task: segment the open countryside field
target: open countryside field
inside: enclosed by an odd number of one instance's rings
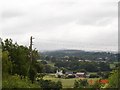
[[[48,75],[47,75],[42,79],[47,80],[51,80],[57,82],[57,81],[61,81],[63,86],[63,88],[73,88],[75,80],[84,79],[84,78],[71,78],[67,79],[61,78],[56,78],[54,74],[50,74]],[[91,80],[95,81],[99,79],[100,78],[85,78],[88,79],[88,81]]]

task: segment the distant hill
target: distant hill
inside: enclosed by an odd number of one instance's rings
[[[102,59],[107,60],[117,60],[117,54],[116,54],[109,52],[104,52],[100,51],[102,52],[89,51],[79,50],[74,50],[68,49],[66,50],[62,50],[48,51],[43,52],[39,53],[44,57],[46,56],[50,57],[53,56],[51,57],[61,58],[66,56],[73,57],[78,57],[80,59],[94,60],[98,60]]]

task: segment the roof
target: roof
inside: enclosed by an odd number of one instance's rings
[[[83,75],[86,73],[77,73],[75,74]]]
[[[64,74],[73,74],[73,72],[67,72]]]

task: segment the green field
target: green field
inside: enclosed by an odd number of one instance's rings
[[[116,67],[116,64],[118,64],[118,62],[114,62],[110,64],[110,68],[112,69]]]
[[[81,78],[71,78],[69,79],[57,78],[52,74],[48,75],[47,75],[42,79],[47,80],[51,80],[57,82],[57,81],[61,81],[63,86],[63,88],[73,88],[74,84],[75,79],[76,80],[83,79]],[[97,80],[99,78],[86,78],[89,80]]]
[[[47,61],[48,65],[52,66],[53,68],[54,66],[56,64],[49,61]]]

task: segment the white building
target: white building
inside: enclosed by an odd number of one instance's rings
[[[59,71],[57,70],[55,75],[56,77],[61,76],[63,76],[63,71],[61,70]]]

